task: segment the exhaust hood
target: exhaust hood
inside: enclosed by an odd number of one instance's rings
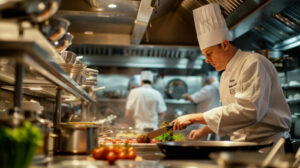
[[[60,8],[57,15],[70,20],[71,24],[69,31],[75,36],[71,49],[80,55],[84,55],[90,64],[102,66],[108,66],[109,63],[105,64],[103,62],[112,62],[111,65],[142,66],[144,65],[139,63],[127,64],[123,62],[132,62],[134,57],[140,57],[145,58],[156,57],[162,59],[166,59],[165,62],[175,62],[171,67],[192,68],[201,67],[201,65],[196,66],[190,65],[190,61],[196,58],[203,61],[198,45],[196,34],[193,21],[192,10],[209,3],[216,2],[220,4],[222,12],[233,37],[233,41],[242,49],[251,50],[269,49],[274,50],[287,50],[299,46],[299,38],[300,0],[190,0],[84,0],[62,0]],[[189,54],[182,54],[178,58],[170,53],[179,53],[193,53],[192,56],[184,56]],[[186,61],[181,61],[183,66],[175,66],[176,62],[180,62],[180,58]],[[150,67],[160,67],[161,65],[151,63]],[[107,55],[100,52],[108,50]],[[143,60],[145,66],[147,67],[147,61]],[[157,51],[158,55],[150,56]],[[107,57],[106,61],[103,57]]]

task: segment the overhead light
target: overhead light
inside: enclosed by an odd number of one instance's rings
[[[44,89],[40,87],[31,87],[28,89],[38,91]]]
[[[111,8],[116,8],[118,6],[115,4],[108,4],[108,7]]]
[[[93,35],[95,33],[92,31],[85,31],[84,34],[89,35]]]
[[[96,11],[104,11],[104,9],[102,8],[95,8]]]

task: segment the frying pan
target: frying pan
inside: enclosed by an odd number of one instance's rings
[[[221,141],[185,141],[183,142],[167,142],[157,143],[157,144],[161,151],[165,154],[167,158],[188,159],[196,159],[194,158],[201,159],[208,159],[208,157],[209,153],[213,152],[228,151],[257,151],[261,148],[270,146],[274,143],[270,142],[257,143],[253,142],[243,142]]]

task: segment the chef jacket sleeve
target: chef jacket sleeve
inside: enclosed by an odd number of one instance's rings
[[[270,97],[271,84],[271,78],[269,74],[263,65],[259,60],[246,62],[241,71],[240,78],[239,76],[236,92],[233,96],[234,101],[233,103],[216,108],[213,109],[204,113],[204,119],[210,129],[221,136],[226,134],[231,133],[242,128],[249,126],[258,122],[265,116],[268,111],[268,101]]]
[[[126,110],[134,110],[135,100],[136,102],[136,97],[134,93],[134,91],[130,91],[130,92],[127,98],[126,106]]]
[[[197,92],[191,95],[191,97],[194,103],[199,103],[207,99],[212,98],[213,94],[212,96],[213,93],[210,88],[213,86],[205,86]]]

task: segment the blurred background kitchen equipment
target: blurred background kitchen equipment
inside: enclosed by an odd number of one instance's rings
[[[51,18],[40,25],[40,29],[43,34],[51,41],[56,41],[62,38],[67,31],[70,24],[71,23],[67,20],[63,18],[57,18],[53,17],[55,18]]]
[[[64,59],[66,64],[70,64],[73,65],[76,61],[77,56],[74,52],[70,51],[64,51],[60,53],[62,54],[61,55]]]
[[[1,11],[3,19],[4,18],[17,18],[21,20],[32,20],[30,21],[39,23],[44,21],[48,19],[56,13],[59,7],[60,1],[61,0],[24,0],[22,1],[18,1],[18,2],[7,6],[3,9]]]
[[[72,41],[74,37],[71,33],[67,32],[62,38],[57,41],[54,42],[54,45],[57,51],[61,53],[62,52],[66,50],[72,43]]]
[[[182,94],[186,93],[188,92],[188,88],[186,83],[183,80],[179,79],[174,79],[169,81],[166,87],[166,94],[168,98],[177,99],[181,99]]]
[[[63,153],[82,154],[91,153],[94,148],[97,147],[98,131],[98,125],[92,122],[69,122],[67,123],[60,123],[59,127],[58,138],[58,143],[56,143],[56,152]]]

